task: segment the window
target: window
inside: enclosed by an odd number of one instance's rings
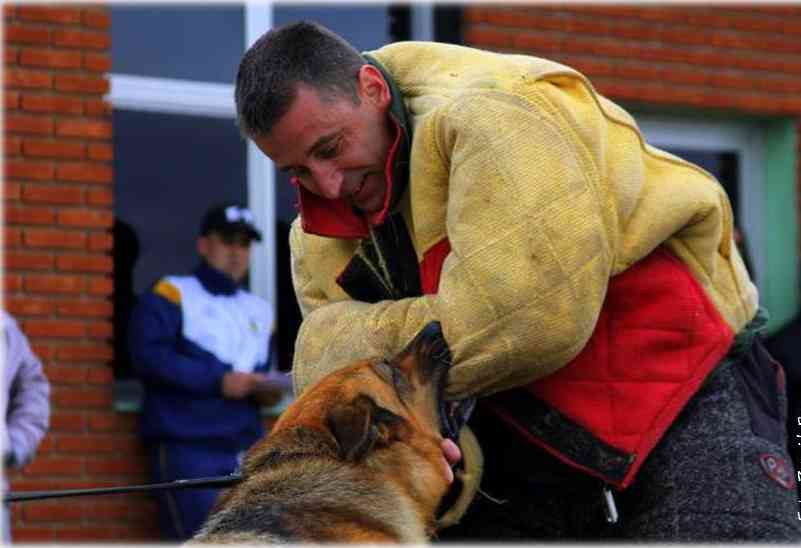
[[[634,116],[648,142],[700,165],[717,177],[731,198],[737,226],[743,232],[752,273],[760,293],[760,303],[769,310],[771,318],[768,328],[772,333],[793,316],[799,305],[798,264],[798,223],[796,209],[796,176],[794,166],[797,147],[793,121],[784,120],[757,120],[739,122],[695,119],[642,114]]]

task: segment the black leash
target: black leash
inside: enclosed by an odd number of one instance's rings
[[[205,487],[225,487],[237,484],[244,478],[239,472],[231,475],[190,479],[185,479],[169,482],[117,487],[79,489],[55,491],[30,491],[4,494],[3,503],[18,502],[63,497],[67,497],[91,495],[104,495],[172,489],[181,489]]]

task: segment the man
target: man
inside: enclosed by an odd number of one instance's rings
[[[27,338],[13,317],[4,310],[0,310],[0,319],[4,336],[3,356],[4,388],[2,403],[5,418],[2,442],[4,461],[4,469],[19,469],[32,460],[39,444],[45,435],[49,426],[50,406],[49,400],[50,386],[43,370],[42,363],[32,351]],[[4,544],[11,543],[11,533],[8,507],[3,507],[2,538]],[[3,491],[7,490],[8,485],[4,476],[3,481]]]
[[[237,205],[212,207],[203,218],[196,248],[202,261],[189,276],[168,276],[161,279],[139,299],[131,317],[128,344],[134,369],[143,381],[145,392],[141,420],[141,430],[149,452],[153,481],[160,482],[230,474],[237,468],[239,455],[263,435],[260,404],[274,405],[280,395],[274,382],[266,376],[270,363],[271,334],[274,327],[271,309],[267,302],[240,287],[248,272],[251,243],[261,239],[250,211]],[[203,523],[218,494],[217,489],[191,489],[159,492],[160,524],[164,538],[182,540],[190,538]]]
[[[361,55],[332,32],[313,24],[299,23],[269,31],[247,51],[239,67],[235,94],[240,130],[298,184],[300,215],[291,232],[294,283],[304,318],[296,345],[293,379],[299,392],[331,370],[359,358],[388,355],[400,348],[430,319],[440,320],[454,359],[445,396],[454,399],[480,397],[472,425],[486,458],[482,491],[495,498],[478,497],[458,526],[442,531],[442,539],[603,538],[666,540],[799,539],[799,530],[781,420],[782,390],[773,365],[756,336],[758,299],[732,238],[732,211],[722,188],[706,171],[645,144],[632,117],[596,92],[580,73],[548,60],[432,43],[398,43]]]

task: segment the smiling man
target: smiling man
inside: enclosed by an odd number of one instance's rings
[[[328,29],[304,21],[267,32],[245,53],[239,68],[235,93],[240,129],[298,185],[300,214],[290,233],[294,284],[304,319],[296,344],[293,378],[298,393],[332,370],[360,359],[394,355],[430,320],[440,321],[454,361],[445,390],[448,399],[480,398],[471,424],[485,455],[483,491],[496,499],[477,497],[459,525],[441,532],[440,538],[464,540],[617,539],[677,541],[788,540],[800,538],[783,426],[784,398],[781,374],[759,341],[758,295],[734,243],[731,206],[719,183],[700,168],[645,144],[631,115],[595,91],[585,77],[570,68],[541,58],[424,42],[395,43],[362,55]],[[442,447],[450,461],[459,458],[455,448]]]

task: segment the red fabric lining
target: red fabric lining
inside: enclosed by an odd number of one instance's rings
[[[593,334],[582,352],[565,367],[527,387],[536,396],[608,444],[637,457],[620,483],[604,478],[622,489],[631,483],[648,455],[685,405],[729,349],[734,335],[685,265],[663,246],[610,281],[606,297]],[[420,266],[422,287],[425,294],[437,293],[443,263],[451,248],[446,237],[426,251]],[[600,473],[570,459],[548,445],[547,441],[534,438],[514,417],[498,408],[493,409],[529,440],[568,464],[600,478]]]
[[[388,153],[385,169],[385,175],[387,183],[387,190],[382,210],[369,215],[366,219],[354,211],[349,201],[344,198],[333,200],[318,196],[306,189],[302,185],[298,185],[298,205],[304,232],[320,236],[348,239],[366,238],[369,234],[368,222],[373,226],[377,225],[384,221],[388,212],[392,197],[393,189],[392,169],[402,136],[402,131],[400,126],[394,118],[390,116],[396,128],[395,140]]]

